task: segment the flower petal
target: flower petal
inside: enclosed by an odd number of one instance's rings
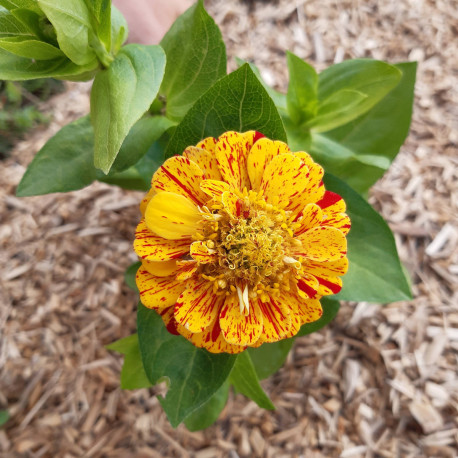
[[[196,241],[191,244],[190,249],[190,254],[194,260],[201,264],[206,264],[217,261],[217,252],[214,250],[209,248],[204,241]]]
[[[162,237],[169,240],[175,240],[185,238],[189,239],[196,231],[197,223],[202,220],[201,214],[195,205],[185,197],[181,195],[169,192],[160,192],[151,199],[147,207],[145,214],[145,220],[147,225],[153,232]]]
[[[221,202],[228,214],[234,219],[240,216],[241,212],[241,200],[236,194],[231,191],[224,191],[221,197]]]
[[[197,262],[193,261],[178,261],[177,264],[177,271],[175,272],[176,278],[176,279],[180,281],[184,281],[187,280],[193,276],[196,271],[198,267],[198,266]]]
[[[299,296],[305,299],[311,298],[315,298],[317,294],[319,285],[318,281],[313,275],[304,274],[298,279],[297,284],[298,292]]]
[[[316,321],[321,318],[323,312],[321,304],[318,299],[302,299],[298,301],[298,312],[301,318],[301,324],[311,323]]]
[[[215,147],[215,154],[221,174],[224,180],[232,186],[242,191],[245,187],[250,190],[250,182],[247,170],[247,160],[248,154],[253,144],[256,133],[252,131],[244,133],[230,131],[223,134],[219,137]]]
[[[158,262],[154,261],[150,261],[146,260],[142,260],[142,264],[143,268],[147,270],[151,275],[160,277],[164,277],[169,276],[175,273],[178,269],[177,262],[174,260]]]
[[[282,294],[287,302],[290,308],[291,320],[291,326],[288,331],[283,338],[290,338],[296,335],[299,331],[302,324],[301,315],[299,307],[299,303],[304,300],[303,299],[289,292],[283,292]]]
[[[140,204],[140,210],[143,218],[144,218],[146,209],[148,204],[151,199],[155,194],[155,190],[152,188],[150,188],[150,189],[143,199],[142,200]]]
[[[203,173],[199,166],[194,162],[183,156],[175,156],[166,160],[162,166],[153,174],[152,185],[156,192],[164,191],[179,194],[189,199],[197,205],[203,205],[208,198],[200,189],[200,183],[203,178]]]
[[[350,230],[351,226],[351,222],[349,216],[344,213],[332,213],[330,216],[329,214],[323,219],[322,225],[333,227],[338,229],[346,235]]]
[[[345,202],[341,196],[337,194],[330,191],[326,191],[322,199],[316,203],[322,208],[324,214],[339,213],[344,213],[346,210],[346,206]]]
[[[308,260],[304,261],[303,266],[305,271],[315,276],[327,275],[328,276],[342,276],[347,272],[348,268],[348,258],[344,257],[335,261],[327,262],[320,262],[312,261]]]
[[[267,202],[275,204],[278,198],[278,205],[283,208],[288,208],[292,200],[296,196],[300,196],[309,181],[308,176],[308,170],[304,163],[297,157],[291,154],[282,154],[273,158],[271,162],[266,166],[265,172],[262,178],[260,187]]]
[[[188,339],[197,347],[206,349],[212,353],[225,353],[236,354],[245,350],[247,346],[234,345],[227,342],[223,337],[218,317],[214,321],[204,332],[192,334]]]
[[[214,153],[215,147],[217,141],[218,140],[213,137],[207,137],[196,145],[197,148],[200,148],[205,150],[212,154],[213,157]]]
[[[219,321],[224,339],[229,343],[243,346],[255,343],[259,338],[262,332],[263,326],[263,319],[261,311],[256,301],[250,301],[250,307],[247,315],[240,313],[239,300],[235,294],[226,297],[220,313]]]
[[[315,276],[315,277],[319,283],[318,290],[318,295],[323,296],[335,294],[339,293],[342,288],[342,280],[339,278],[341,277],[324,275],[319,276]]]
[[[151,232],[147,226],[144,220],[142,220],[136,230],[134,245],[134,250],[140,258],[150,261],[167,261],[179,258],[185,254],[189,253],[189,248],[191,243],[191,239],[167,240]]]
[[[318,205],[314,204],[308,204],[303,211],[299,214],[301,218],[298,222],[298,226],[295,231],[296,236],[300,235],[304,233],[308,230],[314,227],[319,226],[323,218],[323,214],[321,209]]]
[[[204,149],[196,147],[187,147],[183,153],[183,156],[196,163],[200,168],[203,172],[206,179],[222,180],[221,176],[216,159],[213,154]]]
[[[172,307],[165,308],[159,312],[168,332],[174,335],[180,335],[179,331],[178,330],[178,325],[175,319],[174,314],[174,306],[170,306]]]
[[[346,256],[347,250],[347,242],[343,233],[339,230],[331,227],[324,226],[321,226],[310,229],[299,237],[299,238],[303,246],[294,248],[293,253],[296,255],[302,256],[313,261],[323,262],[324,261],[335,261]]]
[[[252,301],[257,303],[263,315],[263,326],[262,339],[266,342],[274,342],[279,340],[285,336],[291,327],[291,315],[290,308],[286,300],[281,297],[275,297],[270,296],[267,302],[263,303],[260,298]]]
[[[151,275],[146,269],[140,268],[139,269],[136,276],[136,283],[140,293],[140,299],[145,307],[154,309],[160,311],[165,308],[174,305],[180,295],[184,290],[186,286],[185,284],[176,280],[174,276],[164,277],[158,277]]]
[[[204,331],[216,318],[220,309],[224,296],[214,294],[213,289],[213,282],[199,278],[188,280],[186,289],[178,299],[175,308],[175,319],[190,332],[195,333]]]
[[[267,166],[276,155],[287,153],[291,153],[290,148],[284,142],[271,140],[266,138],[261,138],[253,145],[248,155],[247,164],[247,168],[251,184],[251,188],[255,190],[259,190],[264,173]]]
[[[211,180],[203,180],[200,185],[203,192],[212,198],[216,200],[220,200],[223,192],[227,191],[231,189],[229,185],[223,181]]]

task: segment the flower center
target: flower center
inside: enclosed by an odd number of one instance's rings
[[[204,278],[215,282],[215,294],[224,294],[239,293],[241,303],[248,300],[247,296],[252,298],[260,296],[262,300],[267,300],[266,292],[277,294],[281,289],[288,291],[291,275],[297,275],[297,269],[301,265],[291,255],[291,249],[295,242],[289,213],[267,202],[256,192],[246,190],[242,193],[233,192],[232,205],[225,206],[220,202],[211,202],[203,211],[203,218],[195,239],[206,240],[207,245],[217,256],[217,261],[201,265],[201,273]]]

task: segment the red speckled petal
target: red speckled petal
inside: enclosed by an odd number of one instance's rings
[[[312,228],[320,225],[323,218],[323,214],[321,209],[318,205],[314,204],[308,204],[302,212],[301,211],[300,217],[298,222],[298,226],[295,230],[295,236],[301,235],[307,231]]]
[[[263,303],[259,298],[254,301],[258,304],[263,316],[263,326],[262,339],[266,342],[275,342],[285,337],[291,328],[291,313],[290,308],[285,298],[281,296],[275,298],[271,296],[267,302]]]
[[[191,243],[191,239],[171,240],[167,240],[152,233],[148,228],[144,220],[143,219],[137,227],[134,244],[134,250],[140,258],[150,261],[167,261],[179,258],[185,254],[189,253],[189,248]]]
[[[152,188],[150,188],[150,189],[143,199],[142,200],[140,204],[140,210],[143,218],[144,218],[146,209],[148,204],[151,199],[155,194],[155,190]]]
[[[142,260],[142,264],[143,268],[147,270],[151,275],[160,277],[164,277],[169,276],[175,273],[178,269],[177,262],[174,260],[158,262],[145,260]]]
[[[200,168],[203,172],[206,179],[222,180],[221,176],[216,159],[213,154],[201,148],[193,147],[189,147],[183,152],[183,156],[196,163]]]
[[[230,190],[232,188],[228,184],[222,181],[212,180],[203,180],[201,183],[201,190],[213,199],[220,201],[223,193]]]
[[[261,138],[253,145],[249,153],[247,161],[247,167],[252,189],[259,190],[264,173],[266,168],[273,158],[280,154],[291,153],[290,147],[281,141],[275,141],[265,138]]]
[[[136,283],[140,293],[140,299],[145,307],[160,311],[166,307],[169,307],[175,304],[178,298],[185,288],[186,287],[185,283],[177,281],[174,276],[164,277],[158,277],[151,275],[146,269],[140,268],[138,269],[136,277]]]
[[[198,267],[198,266],[197,262],[193,261],[178,261],[177,264],[177,269],[175,273],[176,277],[177,280],[182,281],[187,280],[192,277],[195,273]]]
[[[319,285],[318,282],[314,276],[307,274],[303,274],[300,279],[297,280],[297,287],[299,296],[305,299],[311,298],[315,298],[317,294]]]
[[[156,192],[165,191],[182,195],[189,199],[197,205],[202,206],[209,198],[200,190],[200,183],[203,178],[203,173],[199,166],[194,162],[183,156],[174,156],[165,161],[164,163],[155,173],[152,180],[152,186]]]
[[[213,291],[213,282],[199,278],[195,278],[186,282],[187,287],[178,299],[175,308],[175,318],[177,322],[191,332],[196,333],[204,331],[216,318],[223,300],[225,296],[217,296]]]
[[[203,140],[199,142],[196,146],[197,147],[205,150],[212,154],[213,157],[214,153],[215,147],[217,140],[217,139],[213,137],[208,137]]]
[[[190,254],[194,260],[201,264],[206,264],[217,261],[217,254],[215,250],[208,248],[205,242],[201,241],[196,241],[191,244],[190,250]]]
[[[328,276],[342,276],[347,272],[348,268],[348,258],[344,257],[335,261],[327,262],[318,262],[307,260],[303,262],[303,266],[305,271],[310,274],[315,276],[319,276],[323,275]]]
[[[300,247],[294,247],[293,253],[297,256],[298,255],[310,260],[319,262],[328,261],[335,261],[344,257],[347,252],[347,242],[345,236],[340,230],[326,226],[320,226],[310,229],[299,237],[299,239],[303,245]]]
[[[229,343],[244,346],[253,344],[258,340],[261,334],[263,326],[263,319],[262,314],[256,302],[250,301],[248,316],[240,312],[239,300],[237,295],[233,294],[226,297],[220,313],[219,320],[224,339]]]
[[[232,186],[242,191],[245,187],[250,190],[250,182],[247,169],[247,160],[248,154],[253,144],[256,133],[252,131],[241,133],[229,131],[219,137],[215,147],[215,156],[223,179]]]

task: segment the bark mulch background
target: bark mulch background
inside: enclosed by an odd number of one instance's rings
[[[335,62],[354,57],[372,57],[393,62],[417,60],[419,64],[414,115],[410,136],[389,172],[373,189],[370,201],[382,213],[395,232],[400,254],[412,277],[415,300],[381,306],[367,303],[344,304],[336,320],[321,332],[298,340],[284,368],[263,384],[278,408],[273,412],[264,411],[240,395],[231,397],[217,424],[204,432],[190,433],[182,426],[172,430],[158,403],[154,389],[125,392],[119,389],[120,356],[104,349],[104,345],[135,331],[136,296],[123,283],[123,270],[136,259],[131,247],[141,194],[97,184],[75,193],[16,199],[15,188],[36,151],[59,127],[88,112],[88,84],[69,85],[66,93],[53,99],[47,107],[56,117],[48,129],[36,132],[17,146],[10,158],[0,163],[0,407],[9,409],[12,418],[0,431],[0,456],[5,457],[320,457],[455,457],[458,449],[458,388],[457,365],[458,335],[458,91],[458,3],[453,0],[311,0],[256,2],[213,0],[206,5],[222,29],[232,63],[234,55],[257,63],[268,81],[283,91],[287,85],[284,50],[289,49],[321,69]]]

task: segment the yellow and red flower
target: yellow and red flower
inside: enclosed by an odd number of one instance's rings
[[[226,132],[217,139],[207,138],[196,145],[186,148],[183,155],[170,158],[154,173],[151,189],[140,205],[143,217],[137,228],[134,249],[143,261],[136,278],[142,304],[160,313],[170,333],[180,334],[197,346],[214,353],[239,353],[249,346],[253,347],[294,336],[303,324],[318,320],[322,314],[320,297],[340,292],[342,284],[340,277],[346,273],[348,265],[346,235],[351,227],[343,198],[325,189],[322,181],[323,169],[305,152],[292,152],[285,143],[268,139],[255,131],[244,133]]]

